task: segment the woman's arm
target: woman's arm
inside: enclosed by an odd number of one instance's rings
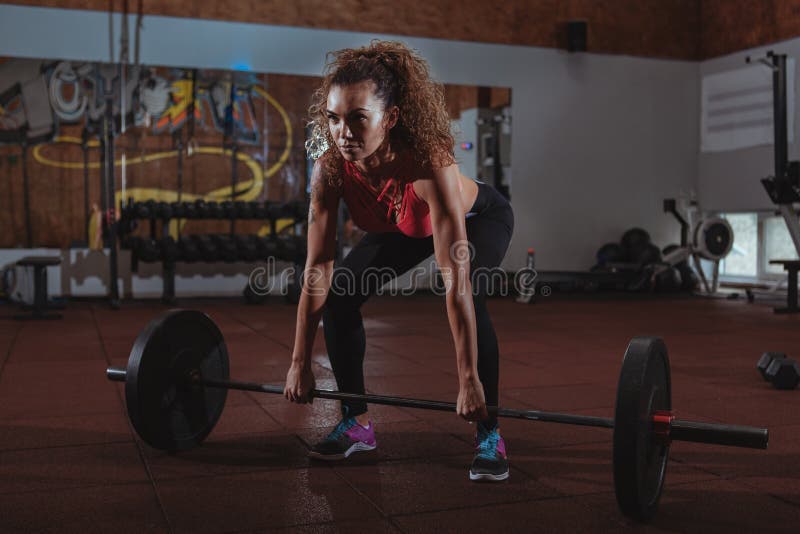
[[[307,255],[303,285],[297,309],[295,336],[291,367],[287,376],[285,395],[290,401],[303,402],[308,400],[308,391],[313,388],[313,375],[311,375],[312,386],[308,388],[309,383],[311,352],[325,302],[330,288],[336,249],[336,230],[340,192],[329,184],[321,162],[317,161],[312,172],[307,238]]]
[[[459,415],[467,419],[474,420],[487,418],[483,389],[478,378],[477,365],[477,335],[470,274],[470,245],[467,240],[463,203],[459,187],[460,173],[456,164],[434,170],[433,179],[420,182],[419,193],[429,206],[432,225],[435,257],[443,278],[446,290],[446,305],[450,327],[455,346],[460,390],[457,406]]]

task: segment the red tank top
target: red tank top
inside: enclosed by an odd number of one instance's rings
[[[416,195],[412,181],[402,182],[390,177],[381,191],[374,189],[352,163],[344,160],[343,187],[342,194],[354,223],[363,230],[370,233],[399,232],[411,237],[422,238],[432,235],[432,229],[428,204]],[[399,187],[404,187],[402,199],[399,207],[392,205]]]

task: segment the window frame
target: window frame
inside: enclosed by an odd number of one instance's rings
[[[729,215],[756,214],[756,275],[752,276],[735,274],[737,275],[724,274],[721,269],[719,276],[720,282],[737,283],[759,283],[764,282],[768,283],[779,282],[786,278],[786,272],[770,272],[766,270],[768,258],[766,258],[766,220],[777,217],[785,224],[779,212],[769,210],[745,210],[741,211],[722,211],[717,213],[718,216],[725,217]]]

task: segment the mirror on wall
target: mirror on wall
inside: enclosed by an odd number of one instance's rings
[[[116,64],[42,59],[0,58],[0,206],[1,248],[26,247],[102,247],[98,223],[102,214],[103,140],[113,139],[114,207],[126,202],[217,200],[286,202],[305,199],[309,166],[304,147],[309,101],[320,81],[319,77],[206,69],[147,66],[121,68]],[[509,196],[511,183],[510,118],[511,92],[509,88],[445,85],[445,96],[456,136],[456,156],[463,174],[489,183]],[[170,225],[171,234],[229,232],[225,221],[175,219]],[[236,232],[264,234],[273,230],[259,221],[237,221]],[[104,118],[110,104],[113,118],[113,137],[104,136]]]

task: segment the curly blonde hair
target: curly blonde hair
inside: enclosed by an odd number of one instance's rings
[[[413,157],[416,163],[424,168],[434,168],[454,164],[454,141],[442,86],[431,79],[429,65],[424,58],[401,42],[373,40],[369,46],[339,50],[328,54],[322,83],[312,96],[312,103],[309,108],[312,130],[311,139],[305,144],[311,157],[320,158],[329,179],[336,185],[340,184],[340,171],[343,159],[329,131],[326,111],[327,97],[332,86],[343,86],[366,81],[374,82],[377,96],[384,104],[384,110],[396,105],[399,109],[399,120],[389,133],[393,144],[398,146],[413,147]]]

